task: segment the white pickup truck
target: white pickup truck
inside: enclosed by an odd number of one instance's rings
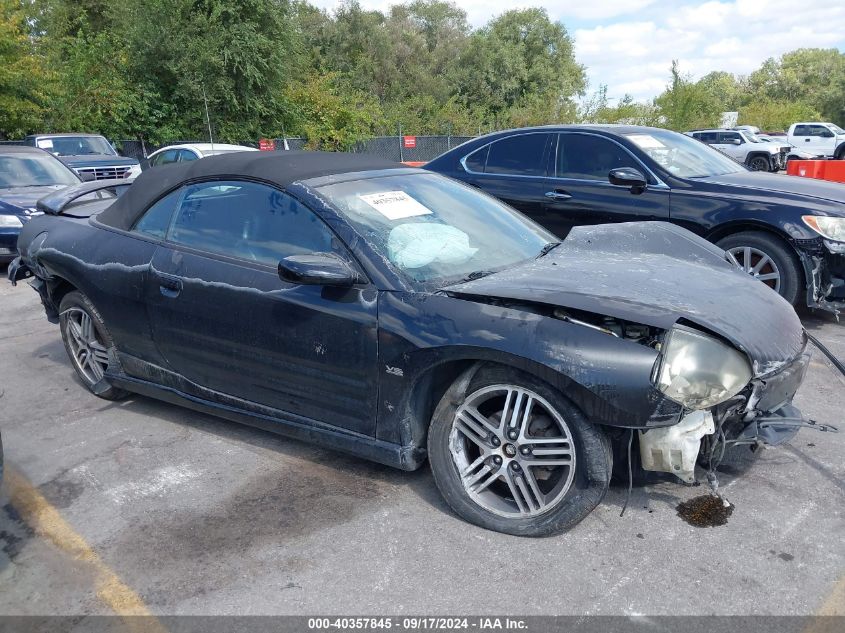
[[[787,134],[789,143],[800,150],[805,151],[820,157],[834,158],[838,160],[845,160],[845,130],[832,123],[822,122],[802,122],[791,125]]]

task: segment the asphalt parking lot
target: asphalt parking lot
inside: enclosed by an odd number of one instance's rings
[[[625,487],[614,487],[602,505],[569,534],[545,539],[522,539],[485,531],[459,520],[441,500],[427,469],[405,473],[141,397],[111,404],[84,392],[66,357],[57,326],[47,323],[36,294],[25,284],[12,288],[0,269],[0,425],[6,458],[6,477],[0,496],[0,614],[110,614],[116,609],[144,609],[157,614],[678,614],[845,614],[845,435],[802,430],[790,445],[738,461],[722,479],[723,491],[736,507],[726,526],[695,529],[676,516],[675,505],[705,490],[666,483],[635,488],[628,511],[620,519]],[[845,382],[817,352],[796,403],[810,418],[844,427]],[[841,358],[845,358],[845,327],[828,318],[807,318],[808,328]]]

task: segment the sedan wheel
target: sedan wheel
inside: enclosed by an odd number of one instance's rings
[[[724,237],[717,242],[718,246],[725,250],[728,261],[779,293],[783,298],[796,307],[802,302],[802,289],[806,286],[801,263],[792,247],[777,236],[761,231],[744,231]]]
[[[428,436],[428,455],[435,481],[449,506],[466,520],[491,530],[523,536],[540,536],[561,532],[574,526],[600,503],[608,488],[612,469],[612,459],[609,440],[601,428],[588,422],[580,411],[560,392],[532,376],[508,367],[491,364],[471,367],[446,392],[435,410]]]
[[[781,289],[781,274],[775,261],[763,251],[749,246],[739,246],[725,251],[729,261],[741,269],[780,293]]]
[[[534,517],[554,508],[571,486],[576,464],[572,436],[561,414],[537,393],[515,385],[494,385],[477,391],[465,400],[455,415],[449,442],[452,459],[460,474],[465,491],[478,505],[495,514],[505,517]]]

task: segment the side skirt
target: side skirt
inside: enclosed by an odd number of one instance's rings
[[[345,431],[315,426],[303,420],[297,420],[290,416],[270,416],[211,401],[165,386],[124,375],[107,375],[108,382],[127,391],[186,407],[190,409],[262,429],[267,431],[318,445],[330,449],[340,451],[386,465],[408,471],[418,469],[425,462],[425,452],[416,447],[400,445]]]

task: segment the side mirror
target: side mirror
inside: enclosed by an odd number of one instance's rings
[[[359,273],[352,268],[348,263],[332,253],[314,253],[286,257],[279,262],[278,267],[279,277],[286,282],[305,285],[317,285],[339,287],[349,287],[364,281]]]
[[[742,143],[743,142],[739,139],[732,139],[728,141],[729,144],[736,145],[741,145]]]
[[[827,129],[822,133],[822,137],[827,138],[832,138],[835,136],[834,132],[828,129]]]
[[[81,173],[77,172],[77,174],[83,182],[90,182],[95,180],[96,178],[95,174],[91,172],[83,172]]]
[[[608,177],[609,182],[613,185],[621,186],[630,188],[632,193],[641,193],[647,186],[647,182],[643,173],[636,169],[628,167],[614,168],[609,172]]]

